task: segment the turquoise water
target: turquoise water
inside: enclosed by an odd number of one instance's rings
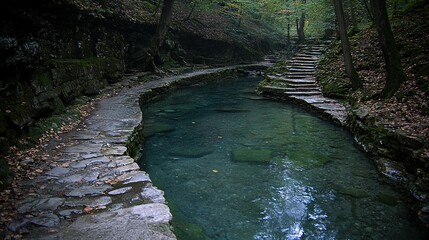
[[[378,175],[372,162],[355,145],[349,133],[307,112],[286,103],[262,99],[253,93],[260,78],[248,77],[236,80],[228,80],[176,90],[145,107],[143,113],[147,136],[143,164],[156,186],[163,190],[173,214],[173,226],[179,239],[380,239],[423,239],[405,206],[405,199]]]

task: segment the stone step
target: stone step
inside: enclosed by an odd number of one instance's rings
[[[319,86],[318,85],[314,83],[315,84],[301,83],[290,83],[289,82],[288,87],[297,88],[319,88]]]
[[[316,83],[314,79],[304,78],[290,78],[278,76],[269,75],[268,78],[275,80],[283,81],[284,82],[294,84],[314,84]]]
[[[313,50],[309,51],[306,51],[305,54],[310,55],[317,56],[322,54],[324,52],[320,51]]]
[[[292,60],[288,63],[291,65],[303,66],[310,67],[314,67],[315,65],[315,63],[310,62],[306,61]]]
[[[300,72],[304,74],[313,74],[315,73],[315,69],[306,68],[296,67],[288,67],[288,71],[293,72]]]
[[[318,59],[309,58],[303,57],[292,57],[292,59],[290,60],[302,62],[311,63],[315,64],[318,60]]]
[[[314,78],[315,79],[313,74],[303,74],[299,73],[295,74],[294,72],[287,72],[285,75],[286,78],[297,79],[312,79],[314,82]]]
[[[283,87],[268,85],[262,87],[263,91],[268,91],[272,93],[283,94],[287,88]]]
[[[321,89],[319,88],[310,88],[302,87],[304,88],[298,87],[293,87],[287,86],[289,87],[285,89],[287,93],[288,92],[319,92],[321,95]]]
[[[314,106],[318,108],[323,110],[336,111],[344,111],[346,110],[344,106],[338,103],[334,103],[330,102],[332,103],[313,103],[313,107]]]
[[[289,95],[307,96],[317,96],[321,95],[321,92],[320,91],[304,92],[295,92],[285,91],[284,94]]]
[[[289,68],[296,68],[303,69],[312,70],[316,70],[316,69],[313,64],[309,65],[311,64],[306,65],[298,64],[290,64],[286,67]]]
[[[313,59],[318,59],[319,57],[314,55],[308,54],[306,53],[308,52],[304,52],[302,53],[298,53],[293,56],[296,57],[301,57]]]
[[[326,98],[320,95],[318,96],[294,96],[295,99],[301,100],[307,102],[308,104],[327,103],[336,103],[336,101],[331,99]]]

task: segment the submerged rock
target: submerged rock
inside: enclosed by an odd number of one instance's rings
[[[161,133],[170,132],[175,131],[175,127],[171,125],[164,123],[153,123],[155,124],[146,125],[144,129],[144,137],[148,138],[149,137],[153,136],[154,134]]]
[[[249,112],[249,110],[236,108],[218,108],[216,109],[215,110],[215,111],[229,113],[234,113],[245,112]]]
[[[187,148],[183,148],[170,152],[169,154],[174,157],[193,158],[200,158],[202,157],[210,154],[214,152],[213,151],[212,149],[204,148],[191,149]]]
[[[395,197],[395,196],[384,193],[380,193],[377,195],[377,199],[378,201],[387,205],[394,206],[398,204],[398,198]]]
[[[232,159],[233,161],[242,162],[265,163],[269,163],[272,158],[272,151],[268,150],[251,149],[247,148],[243,148],[239,149],[235,149],[231,152],[232,154]]]
[[[364,198],[369,196],[369,194],[363,190],[361,189],[356,189],[352,187],[348,187],[334,186],[334,190],[338,193],[340,194],[349,196],[355,198]]]

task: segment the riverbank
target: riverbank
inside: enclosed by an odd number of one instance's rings
[[[349,129],[362,149],[373,156],[374,161],[380,173],[388,179],[390,183],[400,189],[412,200],[410,204],[416,219],[420,219],[422,225],[427,225],[429,221],[428,195],[429,191],[427,162],[429,162],[427,137],[428,119],[421,111],[426,105],[426,100],[420,101],[415,98],[428,98],[417,86],[415,80],[404,84],[396,96],[392,99],[386,100],[370,98],[365,98],[369,91],[377,92],[373,87],[381,84],[374,82],[381,78],[380,74],[373,78],[365,78],[365,89],[358,92],[348,92],[350,85],[345,77],[340,79],[338,75],[344,71],[337,69],[341,61],[338,54],[339,45],[334,43],[322,50],[321,46],[311,46],[295,56],[291,60],[277,64],[272,68],[268,70],[269,74],[265,78],[260,87],[260,91],[263,95],[293,102],[303,105],[323,117],[332,120],[340,126]],[[413,118],[417,121],[408,124]],[[328,51],[324,56],[321,51]]]
[[[22,197],[15,207],[17,211],[14,215],[14,220],[8,223],[8,228],[14,232],[10,234],[3,233],[4,238],[28,238],[35,239],[47,236],[62,239],[75,239],[77,235],[82,239],[117,239],[121,238],[134,239],[175,239],[170,227],[171,215],[163,197],[163,192],[152,186],[149,176],[143,172],[130,156],[137,154],[142,141],[141,112],[138,99],[144,102],[173,87],[188,85],[228,76],[235,76],[246,69],[257,69],[266,67],[269,63],[201,70],[189,73],[146,82],[130,88],[124,88],[114,96],[97,101],[94,111],[73,131],[47,143],[34,159],[20,159],[18,164],[35,170],[36,174],[30,179],[19,181],[11,191],[20,190]],[[135,225],[143,226],[136,230]]]

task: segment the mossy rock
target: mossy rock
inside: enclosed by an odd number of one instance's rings
[[[361,189],[357,189],[352,187],[348,187],[334,186],[334,190],[338,193],[340,194],[349,196],[355,198],[365,198],[369,196],[369,194],[363,190]]]
[[[377,200],[380,202],[390,206],[394,206],[398,204],[398,198],[392,195],[384,193],[379,193],[377,196]]]
[[[212,149],[201,147],[203,148],[191,149],[188,148],[184,149],[184,148],[174,151],[169,152],[170,155],[174,157],[193,158],[200,158],[202,157],[210,154],[214,152],[213,151]]]
[[[183,221],[175,220],[177,221],[173,221],[173,230],[175,234],[178,239],[197,240],[202,240],[206,239],[204,233],[203,229],[199,225]]]
[[[259,149],[239,148],[241,149],[235,149],[231,151],[232,159],[233,161],[242,162],[263,163],[268,163],[271,161],[273,153],[269,150]]]
[[[163,133],[175,131],[175,127],[169,124],[163,123],[155,123],[153,124],[149,124],[144,127],[144,137],[148,138],[158,133]]]
[[[323,167],[333,161],[332,160],[330,156],[325,155],[317,154],[312,151],[306,151],[306,149],[300,149],[302,150],[292,151],[287,151],[289,159],[293,164],[294,166],[299,168],[310,169]]]

